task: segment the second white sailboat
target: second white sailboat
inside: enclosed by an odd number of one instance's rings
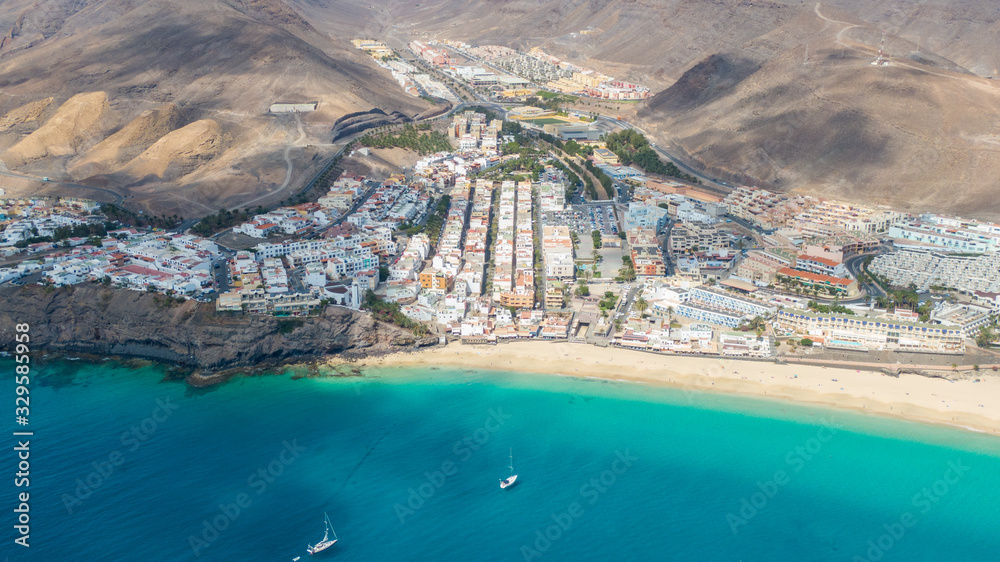
[[[504,479],[500,479],[500,488],[505,489],[514,486],[517,480],[518,476],[514,471],[512,450],[511,448],[510,455],[510,466],[509,464],[510,473],[508,477]]]

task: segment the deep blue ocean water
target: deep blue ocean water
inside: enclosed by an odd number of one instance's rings
[[[203,391],[165,380],[163,367],[62,361],[36,365],[31,397],[31,548],[13,545],[13,436],[0,462],[4,474],[5,554],[11,560],[275,560],[532,560],[712,560],[753,561],[898,560],[1000,560],[1000,439],[993,436],[785,403],[592,380],[453,370],[369,371],[364,378],[293,379],[292,374],[238,379]],[[328,512],[341,542],[320,556],[306,556],[305,546],[323,537],[323,513]],[[520,485],[501,492],[511,447]],[[2,373],[13,373],[13,362],[2,360]]]

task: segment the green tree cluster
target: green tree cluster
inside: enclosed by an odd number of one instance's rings
[[[164,214],[158,215],[140,215],[128,210],[113,204],[101,204],[101,213],[110,220],[120,225],[142,228],[149,227],[160,229],[172,229],[184,219],[178,215],[168,216]]]
[[[634,165],[649,173],[658,174],[673,177],[693,183],[701,183],[698,179],[681,171],[673,162],[663,162],[649,143],[645,136],[631,128],[604,136],[607,148],[616,154],[623,165]]]
[[[443,195],[438,201],[431,215],[423,225],[414,226],[400,230],[410,236],[421,233],[425,233],[429,238],[432,247],[436,247],[441,233],[442,228],[447,217],[450,206],[451,197],[448,195]]]
[[[820,304],[815,301],[810,300],[807,305],[809,309],[813,310],[820,313],[835,313],[847,315],[854,315],[853,311],[846,307],[837,303],[829,305],[824,305]]]
[[[618,299],[611,291],[605,291],[604,298],[599,301],[598,305],[601,310],[610,310],[614,309]]]
[[[591,200],[596,200],[598,197],[597,191],[589,175],[585,174],[583,169],[570,159],[569,164],[570,168],[580,176],[578,177],[582,177],[584,182],[584,191]]]
[[[378,320],[394,324],[405,329],[413,330],[419,324],[402,313],[399,304],[394,302],[390,303],[383,300],[374,293],[374,291],[367,290],[362,305],[363,309],[368,311]]]
[[[420,131],[412,124],[403,125],[402,129],[397,135],[390,132],[374,132],[364,135],[358,142],[363,146],[378,148],[402,148],[415,151],[422,155],[443,151],[450,150],[451,146],[448,138],[445,134],[435,131]]]
[[[265,213],[266,209],[259,205],[256,209],[234,210],[220,209],[217,213],[209,215],[201,219],[191,230],[197,234],[204,236],[208,236],[225,229],[230,228],[248,220],[255,215]]]
[[[613,180],[602,170],[596,166],[589,160],[585,160],[585,164],[587,168],[598,180],[600,182],[606,193],[610,195],[612,191]]]
[[[975,339],[977,345],[981,348],[987,348],[991,346],[993,342],[997,340],[997,335],[991,325],[980,327],[980,330]]]

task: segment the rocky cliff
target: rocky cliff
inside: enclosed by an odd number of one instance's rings
[[[332,354],[368,354],[404,350],[436,343],[436,338],[417,339],[405,330],[375,321],[366,314],[331,306],[320,316],[307,318],[280,318],[223,313],[216,313],[213,305],[194,301],[172,302],[162,295],[93,286],[78,286],[74,288],[48,289],[33,285],[0,289],[0,349],[13,350],[16,323],[30,323],[31,349],[38,350],[136,357],[166,362],[196,370],[193,382],[214,382],[214,376],[232,370],[265,367]]]

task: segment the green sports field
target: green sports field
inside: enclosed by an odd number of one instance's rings
[[[569,122],[565,120],[557,118],[541,118],[537,119],[531,119],[523,120],[523,122],[527,122],[539,125],[556,124]]]

